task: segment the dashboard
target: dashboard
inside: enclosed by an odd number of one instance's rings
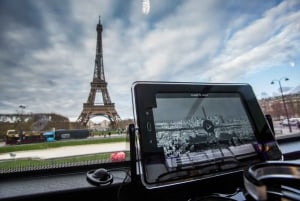
[[[100,166],[80,167],[72,169],[58,169],[51,172],[41,172],[38,174],[30,174],[23,173],[18,175],[14,174],[1,175],[0,180],[0,200],[65,200],[82,199],[115,201],[120,200],[167,200],[171,201],[190,200],[217,200],[217,196],[221,196],[226,197],[235,195],[234,199],[239,200],[253,200],[245,191],[243,179],[243,172],[237,172],[210,179],[174,186],[168,188],[154,189],[150,190],[143,187],[138,177],[134,183],[128,172],[132,166],[128,161],[115,164],[104,164]],[[279,138],[278,142],[286,161],[300,162],[300,154],[299,150],[300,142],[300,136],[296,135],[288,138]],[[87,181],[87,172],[99,168],[104,168],[111,172],[114,178],[113,182],[106,186],[94,186]]]

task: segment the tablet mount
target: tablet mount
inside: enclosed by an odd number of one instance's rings
[[[100,169],[92,170],[88,171],[87,174],[87,181],[91,184],[97,186],[103,186],[110,185],[113,181],[113,175],[107,170],[103,168],[98,168]]]

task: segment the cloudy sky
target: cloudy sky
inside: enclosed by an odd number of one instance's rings
[[[75,119],[80,115],[83,103],[87,101],[93,76],[96,47],[96,27],[100,15],[103,28],[103,43],[105,78],[108,83],[109,94],[121,118],[132,118],[132,105],[130,88],[133,82],[138,80],[204,82],[242,82],[251,84],[258,98],[278,94],[278,82],[273,85],[269,84],[272,80],[287,77],[291,80],[281,82],[284,88],[295,87],[300,84],[300,0],[281,1],[277,0],[262,1],[258,0],[245,1],[239,0],[150,0],[150,13],[146,15],[142,13],[142,0],[7,0],[0,0],[0,113],[16,113],[20,105],[26,105],[25,112],[54,112]]]

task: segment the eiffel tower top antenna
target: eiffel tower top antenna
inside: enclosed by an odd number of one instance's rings
[[[96,28],[97,34],[97,39],[96,54],[95,63],[94,74],[94,78],[93,78],[96,82],[96,80],[100,80],[105,81],[104,69],[103,58],[102,38],[102,34],[103,28],[101,22],[100,17],[99,15],[99,23],[98,23]]]
[[[99,21],[96,27],[97,35],[96,55],[95,62],[94,70],[93,79],[91,83],[91,89],[88,98],[87,102],[83,104],[83,109],[80,115],[77,120],[77,121],[81,122],[82,125],[86,126],[90,118],[96,116],[102,116],[107,117],[110,121],[113,128],[116,124],[116,120],[120,119],[120,118],[115,108],[114,104],[111,100],[107,88],[107,83],[105,79],[104,70],[103,59],[102,36],[103,27],[101,23],[100,16],[99,17]],[[97,91],[102,93],[103,104],[95,104],[96,95]]]

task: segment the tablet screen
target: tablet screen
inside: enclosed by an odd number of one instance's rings
[[[174,168],[195,165],[218,160],[224,160],[224,158],[230,158],[233,160],[236,158],[252,156],[255,151],[251,144],[256,142],[255,134],[240,97],[239,93],[207,93],[203,94],[199,93],[158,93],[156,96],[156,103],[157,107],[153,108],[153,114],[157,143],[157,147],[163,148],[167,164],[169,168]]]

